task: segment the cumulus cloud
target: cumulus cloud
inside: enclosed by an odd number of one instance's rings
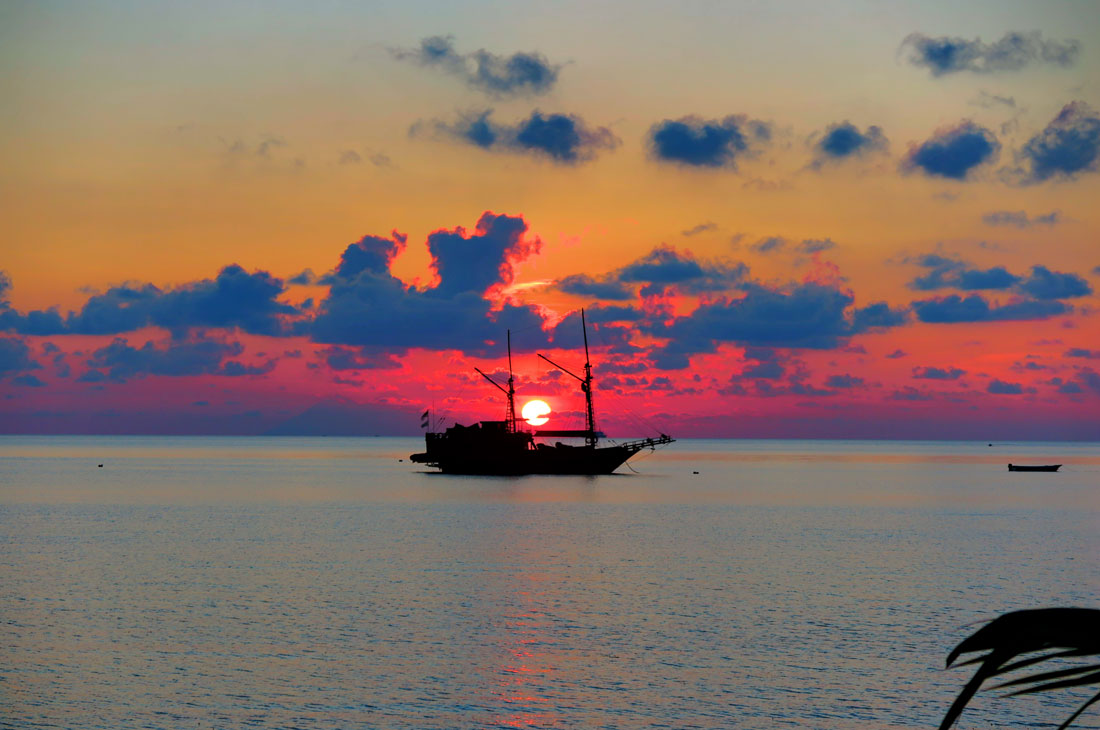
[[[853,295],[833,287],[815,283],[794,284],[783,288],[769,288],[755,283],[744,285],[745,295],[739,298],[724,298],[702,304],[691,314],[676,318],[669,324],[655,321],[644,326],[648,333],[671,340],[661,354],[674,355],[713,352],[719,343],[734,343],[744,346],[831,349],[853,334],[904,323],[905,314],[878,303],[862,308],[852,308]]]
[[[270,360],[259,366],[245,365],[238,361],[225,359],[239,356],[243,351],[243,346],[238,342],[206,339],[182,342],[172,341],[162,348],[149,341],[139,348],[132,347],[125,338],[115,338],[109,345],[95,350],[87,362],[92,371],[103,377],[85,375],[77,380],[84,382],[93,382],[104,379],[120,382],[151,375],[158,376],[193,376],[206,374],[232,376],[257,375],[269,372],[275,367],[275,360]]]
[[[642,294],[654,293],[660,288],[671,286],[686,294],[727,291],[738,286],[748,276],[748,267],[740,262],[698,260],[688,252],[682,252],[666,244],[662,244],[629,264],[599,277],[582,274],[567,276],[555,283],[556,288],[573,294],[614,301],[623,301],[634,297],[637,285],[643,285]]]
[[[961,377],[966,374],[966,371],[955,367],[948,368],[928,367],[914,367],[912,373],[912,377],[916,379],[945,380],[957,380]]]
[[[950,323],[1033,320],[1068,313],[1072,308],[1058,300],[1043,300],[1019,299],[1003,305],[989,303],[982,295],[973,294],[964,298],[953,294],[948,296],[916,301],[912,303],[913,310],[920,321],[927,323]]]
[[[424,289],[405,285],[388,270],[391,259],[405,242],[395,234],[388,239],[368,235],[347,248],[329,280],[330,294],[318,304],[318,315],[302,329],[316,341],[327,344],[377,347],[392,351],[404,348],[453,349],[475,354],[498,354],[503,351],[503,332],[509,328],[519,334],[513,338],[513,347],[520,352],[546,346],[548,340],[538,308],[507,303],[495,310],[486,296],[513,282],[513,264],[539,251],[541,240],[526,236],[528,226],[522,217],[484,213],[472,232],[460,227],[435,231],[428,236],[428,247],[438,282]]]
[[[1067,67],[1075,63],[1080,53],[1080,43],[1072,39],[1061,41],[1043,39],[1039,31],[1025,32],[1008,32],[1001,39],[987,44],[977,38],[970,40],[964,38],[943,36],[931,37],[921,33],[912,33],[903,40],[900,50],[908,52],[907,60],[914,66],[928,68],[934,77],[960,72],[987,73],[1017,71],[1031,65],[1046,64]]]
[[[1085,348],[1071,348],[1064,353],[1064,357],[1095,359],[1100,359],[1100,350],[1093,350]]]
[[[1053,272],[1043,266],[1037,265],[1032,267],[1031,274],[1024,280],[1020,282],[1019,287],[1021,291],[1033,297],[1044,300],[1070,298],[1086,296],[1092,293],[1092,287],[1081,277],[1072,273]]]
[[[1006,382],[998,379],[994,379],[987,385],[987,392],[991,394],[1000,395],[1018,395],[1024,392],[1022,385],[1018,383]]]
[[[471,87],[496,97],[543,94],[551,90],[557,81],[561,65],[552,63],[543,55],[533,52],[517,52],[507,56],[495,54],[483,49],[462,54],[456,50],[453,36],[433,36],[422,39],[419,47],[414,49],[394,49],[390,52],[395,58],[442,70],[458,77]]]
[[[869,125],[864,132],[846,120],[842,122],[829,125],[825,130],[813,143],[814,158],[810,166],[817,169],[828,163],[867,155],[876,152],[886,151],[888,142],[879,126]]]
[[[557,288],[566,293],[597,299],[616,301],[625,301],[634,297],[634,290],[618,279],[610,277],[595,277],[585,274],[574,274],[561,278],[556,284]]]
[[[40,367],[31,357],[30,347],[21,339],[5,337],[0,337],[0,377]]]
[[[1084,278],[1076,274],[1052,271],[1041,265],[1034,265],[1027,276],[1016,275],[999,266],[986,269],[971,268],[966,262],[937,254],[927,254],[916,258],[913,262],[928,269],[927,273],[914,278],[909,284],[911,288],[921,291],[929,291],[947,288],[953,288],[965,291],[994,290],[1011,290],[1035,299],[1046,300],[1083,297],[1092,293],[1092,288]]]
[[[460,114],[454,123],[436,120],[429,123],[417,122],[409,130],[415,137],[429,131],[435,135],[455,139],[481,148],[528,154],[549,159],[558,163],[571,164],[589,161],[595,158],[599,151],[615,149],[621,141],[606,127],[591,127],[578,116],[558,113],[544,114],[537,109],[527,118],[511,125],[496,123],[491,119],[493,109]]]
[[[1052,121],[1039,133],[1028,140],[1021,149],[1020,156],[1023,160],[1025,181],[1035,183],[1051,179],[1072,179],[1081,173],[1097,171],[1100,158],[1100,114],[1083,102],[1075,101],[1066,105]]]
[[[395,353],[374,347],[364,346],[355,348],[351,347],[332,346],[324,349],[322,353],[326,363],[330,369],[339,371],[356,370],[401,369],[401,364]]]
[[[675,120],[665,120],[652,126],[648,134],[648,144],[653,159],[692,167],[727,168],[735,169],[740,159],[751,156],[772,138],[772,127],[768,123],[750,119],[744,115],[732,115],[719,120],[705,120],[697,116],[688,116]]]
[[[986,213],[981,217],[984,223],[991,226],[1009,226],[1023,229],[1041,226],[1053,226],[1063,221],[1062,215],[1059,210],[1053,210],[1045,214],[1038,214],[1031,218],[1025,211],[1021,210],[1015,211],[1001,210]]]
[[[299,314],[297,308],[276,300],[285,290],[283,282],[264,271],[249,273],[234,263],[223,268],[215,279],[188,283],[175,288],[163,290],[151,284],[128,284],[110,288],[107,292],[91,296],[79,311],[63,316],[55,310],[37,310],[23,314],[9,308],[0,308],[0,329],[33,335],[76,334],[98,335],[123,333],[151,326],[162,327],[181,334],[191,329],[204,327],[235,328],[254,334],[278,336],[287,332],[286,318]]]
[[[919,171],[931,176],[964,181],[975,167],[994,161],[998,157],[1001,146],[993,132],[967,119],[954,126],[938,130],[928,139],[919,145],[912,145],[901,165],[903,172]]]

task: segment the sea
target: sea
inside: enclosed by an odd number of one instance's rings
[[[0,450],[0,728],[759,728],[849,729],[935,728],[974,667],[944,669],[949,650],[983,623],[1007,611],[1054,606],[1100,607],[1100,444],[865,441],[685,440],[637,457],[611,477],[447,477],[408,461],[423,442],[409,438],[3,436]],[[1055,727],[1096,691],[1096,687],[1014,697],[983,690],[962,715],[960,729]],[[1063,463],[1060,473],[1009,473],[1007,463]],[[1073,727],[1100,728],[1100,703]]]

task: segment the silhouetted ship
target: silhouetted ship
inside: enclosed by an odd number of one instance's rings
[[[1008,471],[1021,472],[1057,472],[1062,464],[1048,465],[1017,465],[1009,463],[1008,466]]]
[[[589,475],[610,474],[637,452],[674,442],[668,435],[600,446],[604,434],[597,430],[593,406],[592,367],[589,359],[586,326],[582,309],[582,324],[586,359],[583,378],[539,354],[542,359],[579,381],[586,403],[586,421],[584,430],[561,430],[545,429],[529,431],[518,428],[514,400],[515,393],[510,350],[510,331],[508,337],[509,378],[506,389],[479,369],[474,369],[507,396],[507,418],[502,421],[483,421],[471,426],[455,425],[441,433],[429,432],[425,434],[426,452],[410,455],[411,461],[435,467],[448,474],[487,475],[519,475],[538,474]],[[536,438],[584,438],[584,446],[536,441]]]

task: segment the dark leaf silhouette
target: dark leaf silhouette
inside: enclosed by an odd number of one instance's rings
[[[964,640],[949,654],[946,664],[949,669],[961,655],[976,652],[987,652],[958,666],[978,665],[978,669],[950,707],[940,726],[940,730],[947,730],[953,726],[967,704],[986,680],[1051,660],[1100,655],[1100,610],[1079,608],[1052,608],[1010,612],[995,619]],[[1100,685],[1100,663],[1041,672],[1002,682],[989,689],[1020,687],[1008,695],[1013,696],[1087,685]],[[1090,706],[1100,700],[1099,692],[1073,713],[1058,729],[1064,730]]]

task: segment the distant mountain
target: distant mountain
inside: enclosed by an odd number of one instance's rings
[[[300,413],[267,430],[263,435],[344,436],[414,436],[422,433],[419,427],[419,413],[388,406],[359,404],[349,401],[327,400],[313,405]]]

